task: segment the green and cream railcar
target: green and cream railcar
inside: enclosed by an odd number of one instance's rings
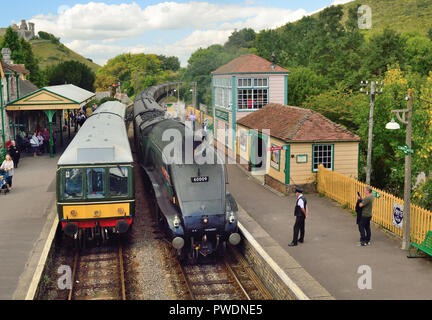
[[[132,224],[135,213],[135,195],[133,175],[133,160],[125,123],[126,106],[118,102],[106,102],[97,109],[86,121],[59,160],[57,171],[57,206],[59,219],[62,229],[67,235],[75,238],[87,230],[92,235],[101,235],[105,237],[109,232],[126,233]]]

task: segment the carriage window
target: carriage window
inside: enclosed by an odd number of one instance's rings
[[[91,169],[87,169],[87,198],[103,198],[105,193],[104,186],[105,169],[103,168],[89,168]]]
[[[126,167],[119,167],[115,168],[110,168],[109,171],[109,181],[110,195],[115,197],[119,197],[128,196],[128,168]]]
[[[82,170],[80,169],[65,169],[64,171],[65,183],[64,195],[65,199],[79,199],[83,197],[83,177]]]

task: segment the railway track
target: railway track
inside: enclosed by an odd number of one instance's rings
[[[72,285],[68,295],[68,300],[126,300],[125,279],[124,275],[123,252],[122,246],[119,243],[118,246],[110,246],[91,248],[84,248],[76,251],[75,254],[72,275]]]
[[[218,260],[211,264],[191,265],[187,265],[179,264],[191,300],[269,300],[274,299],[246,262],[235,249],[230,248],[227,257]]]

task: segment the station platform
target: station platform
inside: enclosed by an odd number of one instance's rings
[[[316,194],[304,194],[308,201],[310,216],[306,221],[305,242],[295,247],[287,247],[293,236],[295,196],[283,196],[262,185],[262,183],[236,164],[227,166],[229,183],[228,188],[239,204],[247,213],[253,219],[265,230],[284,251],[281,255],[287,254],[291,257],[309,274],[337,300],[414,300],[432,299],[432,262],[431,258],[417,259],[407,259],[407,252],[400,249],[401,241],[372,225],[371,246],[363,247],[357,245],[360,239],[355,217],[337,203],[327,198],[321,198]],[[371,289],[360,289],[358,284],[364,274],[363,266],[370,267],[371,275]]]
[[[0,300],[25,299],[32,282],[33,276],[37,267],[49,233],[57,216],[55,204],[56,190],[56,182],[55,178],[57,163],[61,153],[57,153],[53,159],[47,154],[36,157],[29,155],[22,156],[19,165],[15,172],[13,180],[13,187],[10,193],[0,195],[0,258]]]

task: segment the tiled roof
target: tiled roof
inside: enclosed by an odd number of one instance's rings
[[[5,73],[12,73],[17,72],[17,73],[26,75],[30,73],[25,67],[23,64],[8,64],[3,61],[1,61],[2,67]]]
[[[360,137],[352,133],[345,128],[333,122],[317,112],[307,109],[296,107],[286,106],[279,104],[270,104],[261,109],[237,121],[238,124],[261,131],[269,128],[271,136],[287,142],[303,142],[348,141],[360,141]]]
[[[252,54],[246,54],[248,55],[243,55],[233,60],[227,64],[220,67],[216,70],[211,73],[213,74],[236,73],[254,73],[258,72],[263,73],[289,73],[289,71],[275,64],[273,69],[272,67],[272,63],[256,55]]]

